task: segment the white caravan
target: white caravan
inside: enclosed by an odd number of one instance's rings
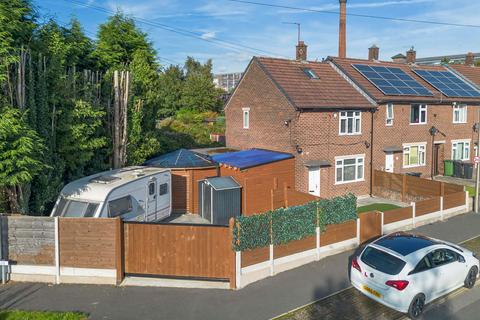
[[[98,218],[119,217],[127,221],[158,221],[171,216],[171,174],[170,169],[149,167],[128,167],[121,169],[106,171],[82,178],[68,184],[63,188],[52,212],[51,216],[72,217],[94,217]]]

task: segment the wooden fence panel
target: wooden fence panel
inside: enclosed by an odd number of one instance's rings
[[[310,236],[300,240],[295,240],[285,244],[274,246],[274,257],[275,259],[286,256],[316,248],[316,235],[314,236]]]
[[[458,192],[453,194],[445,195],[444,198],[444,209],[448,209],[465,205],[466,198],[465,197],[465,192]]]
[[[381,218],[381,213],[377,211],[370,211],[372,212],[367,212],[359,214],[360,224],[360,243],[368,242],[367,241],[376,237],[381,236],[382,231]]]
[[[323,246],[351,239],[356,237],[357,225],[355,220],[351,220],[340,224],[331,225],[327,225],[324,232],[320,236],[320,245]]]
[[[407,193],[414,196],[430,197],[435,196],[440,196],[441,188],[441,182],[429,180],[407,175],[406,177],[407,183]]]
[[[416,216],[420,216],[431,213],[440,211],[440,197],[433,197],[433,198],[416,202],[415,205],[415,214]]]
[[[125,273],[148,275],[204,278],[231,279],[234,266],[234,252],[232,248],[231,232],[230,227],[202,225],[155,224],[124,222],[125,250]]]
[[[302,205],[312,201],[319,200],[320,198],[310,194],[297,191],[293,189],[288,188],[287,190],[286,188],[286,206],[288,207]]]
[[[259,263],[267,261],[270,259],[269,247],[267,246],[268,247],[255,248],[257,249],[243,251],[241,254],[241,266],[242,268]]]
[[[46,217],[40,217],[13,215],[15,216],[4,216],[0,217],[1,221],[3,238],[1,242],[3,247],[5,257],[13,262],[17,264],[50,265],[55,265],[55,231],[54,218]]]
[[[272,200],[271,208],[272,210],[280,208],[285,207],[285,199],[283,189],[278,189],[274,190],[271,190],[271,194]]]
[[[87,218],[59,218],[59,225],[60,266],[68,267],[90,268],[111,269],[115,269],[117,260],[116,253],[116,231],[117,219]]]
[[[411,219],[413,216],[413,208],[411,207],[404,207],[406,208],[401,208],[390,210],[384,212],[384,224],[387,224],[396,222],[408,219]]]
[[[449,184],[445,183],[444,186],[444,194],[446,195],[454,193],[463,192],[464,190],[464,186],[452,184]]]

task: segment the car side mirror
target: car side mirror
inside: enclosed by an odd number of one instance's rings
[[[458,255],[457,261],[461,263],[465,263],[465,260],[463,256],[462,255]]]

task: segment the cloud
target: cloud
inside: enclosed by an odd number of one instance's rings
[[[205,40],[211,39],[216,37],[216,33],[218,32],[215,31],[206,31],[208,32],[203,32],[201,36],[200,37]]]

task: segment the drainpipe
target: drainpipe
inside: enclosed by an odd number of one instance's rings
[[[371,112],[371,120],[370,139],[370,193],[369,191],[371,198],[373,195],[373,179],[374,175],[373,166],[373,156],[374,136],[374,114],[376,110],[372,108],[370,112]]]

